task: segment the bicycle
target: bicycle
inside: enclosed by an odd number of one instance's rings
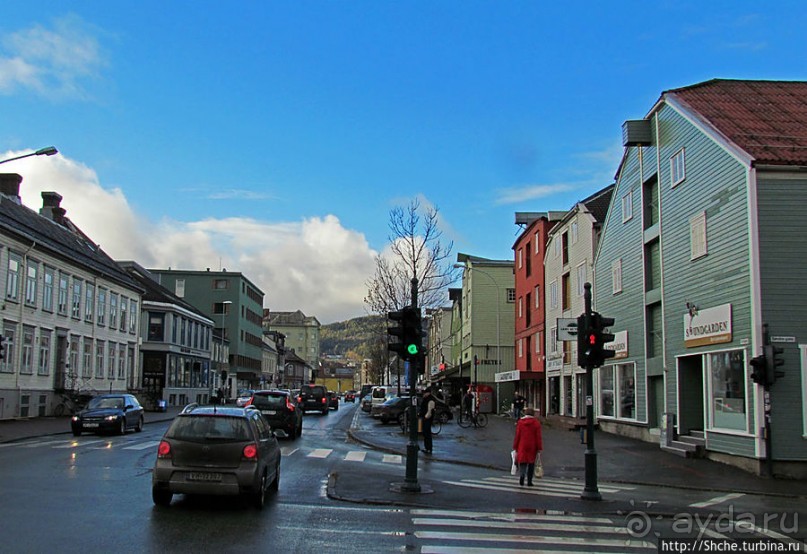
[[[399,417],[399,424],[403,433],[405,434],[409,432],[409,425],[410,417],[408,409]],[[438,418],[433,418],[432,423],[432,435],[439,435],[442,430],[443,422]]]
[[[466,414],[465,413],[465,417],[458,419],[458,425],[463,428],[468,428],[472,425],[476,428],[483,428],[487,425],[488,421],[486,414],[479,412],[478,413]]]
[[[78,395],[66,393],[61,393],[61,402],[54,406],[53,412],[55,416],[59,417],[65,415],[73,415],[81,411],[82,407],[79,402]]]

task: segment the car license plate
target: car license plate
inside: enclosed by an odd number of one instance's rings
[[[262,413],[268,415],[274,415],[277,413],[276,410],[262,410]]]
[[[188,480],[194,481],[198,481],[215,482],[221,481],[222,477],[221,473],[199,472],[191,472],[188,476]]]
[[[99,427],[99,423],[85,423],[84,422],[83,427],[88,428],[95,428]]]

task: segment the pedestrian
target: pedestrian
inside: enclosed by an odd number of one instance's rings
[[[471,387],[469,386],[466,393],[463,398],[463,403],[464,411],[467,416],[470,420],[473,412],[474,396],[471,390]]]
[[[535,416],[534,408],[528,407],[524,409],[524,414],[519,420],[516,426],[516,430],[513,445],[513,450],[516,451],[516,462],[519,468],[519,482],[523,487],[526,476],[528,486],[533,486],[536,459],[542,450],[542,437],[541,424]]]
[[[431,455],[433,447],[432,440],[432,431],[431,427],[435,412],[436,407],[436,403],[430,389],[426,389],[419,407],[419,416],[422,422],[422,431],[424,443],[424,453]]]
[[[513,404],[513,416],[516,421],[520,419],[523,414],[524,409],[526,404],[526,400],[521,394],[517,392],[514,397]]]

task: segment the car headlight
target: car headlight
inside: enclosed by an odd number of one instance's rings
[[[118,419],[119,417],[119,415],[109,415],[111,416],[106,416],[105,419],[107,421],[114,421]]]
[[[75,415],[72,417],[72,421],[75,422],[76,422],[80,421],[80,417],[79,415]]]

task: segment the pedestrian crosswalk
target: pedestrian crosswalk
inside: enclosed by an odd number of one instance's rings
[[[414,535],[420,543],[420,553],[425,554],[522,554],[528,552],[557,553],[589,552],[610,553],[630,553],[657,552],[655,544],[631,536],[624,525],[608,517],[573,514],[557,511],[534,511],[511,513],[418,509],[412,509],[411,513]]]
[[[454,481],[445,481],[446,484],[462,487],[502,492],[517,492],[529,495],[568,498],[579,498],[584,488],[584,484],[579,481],[564,479],[543,478],[534,480],[535,486],[529,487],[519,485],[518,477],[503,474],[499,476],[492,476],[480,479],[466,479]],[[599,485],[598,490],[602,493],[613,493],[634,490],[632,486],[605,486]]]

